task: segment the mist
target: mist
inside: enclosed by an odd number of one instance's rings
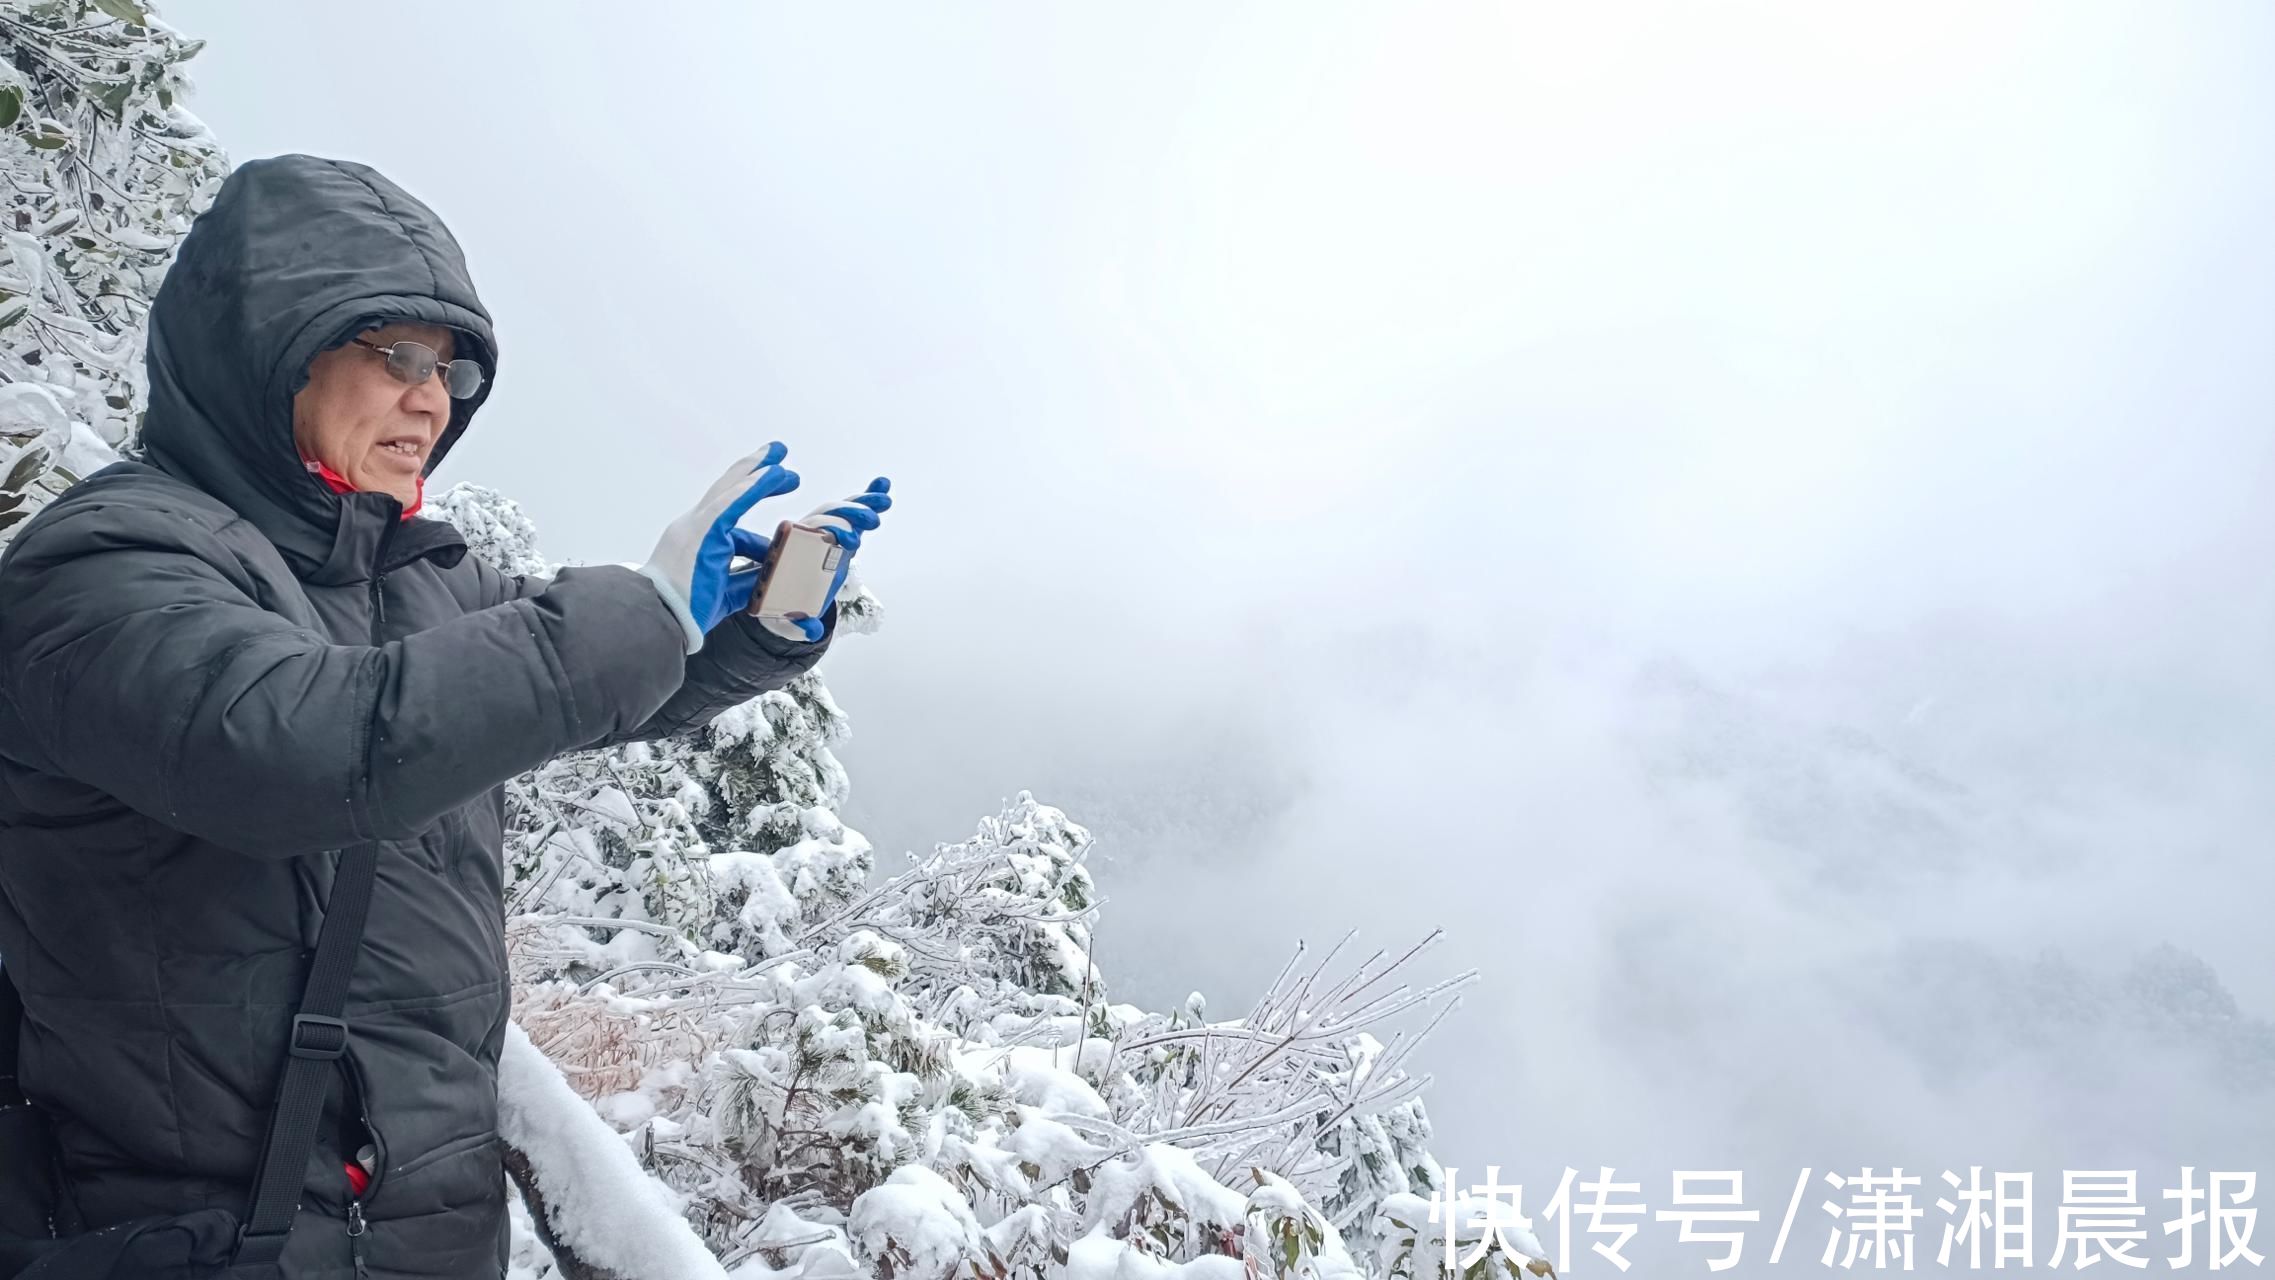
[[[2275,803],[2275,364],[2275,12],[2253,4],[1922,6],[1288,6],[832,11],[402,3],[371,10],[171,0],[168,19],[207,39],[193,106],[239,158],[299,149],[371,162],[438,209],[462,242],[501,333],[497,392],[437,480],[493,484],[529,509],[555,559],[635,560],[728,461],[778,437],[814,501],[889,474],[898,505],[859,559],[886,623],[836,646],[824,674],[852,719],[850,811],[888,872],[1026,788],[1091,827],[1104,908],[1097,955],[1115,998],[1236,1016],[1297,945],[1401,949],[1443,928],[1413,976],[1480,975],[1423,1053],[1438,1154],[1467,1182],[1494,1163],[1540,1204],[1564,1167],[1614,1166],[1660,1206],[1672,1169],[1746,1168],[1758,1262],[1799,1169],[1880,1169],[2011,1168],[2137,1168],[2153,1218],[2178,1167],[2267,1170],[2275,1146],[2275,934],[2266,927]],[[1696,1258],[1650,1223],[1629,1256]],[[1826,1227],[1808,1207],[1788,1249],[1814,1260]]]

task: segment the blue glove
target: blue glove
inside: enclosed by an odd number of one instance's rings
[[[863,492],[823,505],[794,523],[829,532],[842,549],[820,611],[825,614],[843,586],[863,532],[878,528],[881,513],[892,507],[889,478],[877,477]],[[811,618],[788,619],[760,618],[761,626],[784,639],[809,643],[820,640],[825,626],[819,616]],[[743,534],[757,543],[756,558],[763,558],[769,541],[756,535]]]
[[[730,574],[729,567],[736,554],[745,554],[753,536],[734,527],[741,516],[761,500],[796,490],[800,477],[779,465],[788,452],[782,443],[776,442],[732,465],[695,506],[668,525],[640,572],[649,578],[681,624],[690,655],[701,648],[706,634],[730,613],[747,606],[759,575],[755,569]],[[761,556],[766,541],[758,538]]]

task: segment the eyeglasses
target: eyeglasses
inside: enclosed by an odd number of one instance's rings
[[[463,399],[473,396],[483,384],[485,373],[481,366],[467,358],[443,361],[434,349],[416,342],[399,341],[385,347],[357,336],[352,340],[354,344],[385,355],[389,374],[408,385],[420,385],[439,370],[443,372],[447,391],[452,398]]]

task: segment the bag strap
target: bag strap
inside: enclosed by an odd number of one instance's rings
[[[295,1219],[328,1085],[346,1048],[350,1029],[342,1018],[352,966],[364,932],[375,881],[378,851],[376,842],[365,842],[342,850],[300,1007],[291,1025],[287,1056],[275,1099],[249,1211],[239,1235],[236,1265],[271,1266],[281,1257]]]
[[[18,1079],[21,1022],[24,1016],[24,1006],[3,958],[0,958],[0,1109],[27,1104]]]
[[[0,1242],[0,1250],[15,1250],[25,1245],[43,1248],[57,1236],[85,1230],[75,1203],[63,1191],[64,1181],[47,1114],[29,1100],[21,1086],[19,1076],[22,1027],[26,1016],[24,1003],[5,959],[0,957]],[[12,1274],[7,1263],[13,1259],[0,1260],[0,1275]]]

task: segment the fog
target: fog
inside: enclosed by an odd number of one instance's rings
[[[838,645],[824,671],[853,721],[851,810],[889,870],[1028,788],[1097,836],[1100,965],[1116,998],[1237,1014],[1301,942],[1401,949],[1443,927],[1414,976],[1480,975],[1424,1052],[1437,1152],[1467,1183],[1494,1162],[1538,1204],[1563,1168],[1614,1165],[1663,1208],[1671,1170],[1745,1167],[1763,1257],[1799,1169],[1882,1169],[2009,1168],[2139,1169],[2152,1220],[2178,1167],[2268,1170],[2275,1161],[2275,932],[2267,928],[2275,799],[2275,369],[2275,11],[2257,5],[1579,6],[989,6],[882,10],[398,3],[381,8],[171,0],[169,20],[206,38],[193,105],[239,158],[297,149],[370,161],[438,209],[465,245],[503,345],[497,394],[439,478],[493,484],[523,502],[556,559],[635,560],[728,461],[782,438],[814,501],[890,474],[899,503],[859,560],[886,625]],[[1827,1230],[1813,1194],[1788,1250],[1813,1263]],[[1629,1256],[1664,1257],[1673,1228],[1649,1225]]]

